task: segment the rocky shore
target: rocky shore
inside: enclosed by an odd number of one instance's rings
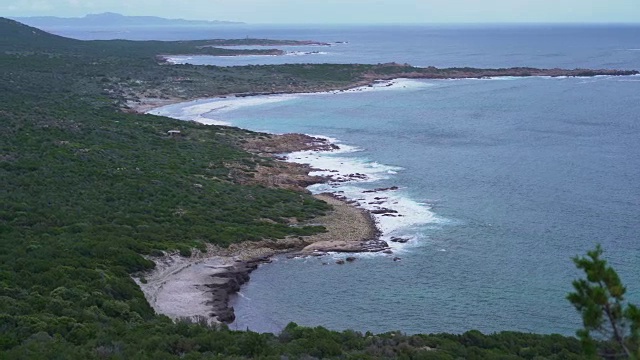
[[[210,323],[229,323],[235,320],[234,310],[230,303],[232,298],[249,279],[252,271],[275,255],[287,253],[291,256],[322,256],[329,252],[353,253],[358,252],[391,252],[387,243],[379,238],[380,233],[371,214],[332,194],[319,194],[314,196],[332,205],[333,210],[304,224],[325,226],[326,232],[308,236],[240,243],[224,248],[210,245],[205,253],[194,249],[192,257],[186,258],[176,253],[167,254],[162,257],[150,257],[156,264],[156,268],[149,273],[141,274],[134,278],[141,288],[150,304],[157,312],[175,318],[190,318],[199,321],[203,319]],[[268,135],[247,139],[244,148],[253,153],[277,158],[277,154],[296,151],[328,151],[338,148],[326,140],[300,134]],[[306,192],[306,186],[327,180],[322,177],[308,175],[313,169],[307,165],[276,161],[277,166],[258,168],[257,174],[249,181],[269,186],[288,188]],[[351,256],[347,256],[340,264],[356,260]]]

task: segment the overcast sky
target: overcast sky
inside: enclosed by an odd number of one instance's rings
[[[253,23],[480,23],[511,22],[596,22],[600,23],[617,22],[640,22],[640,0],[176,0],[172,1],[166,0],[0,0],[0,16],[41,16],[46,15],[70,17],[82,16],[88,13],[116,12],[128,15],[149,15],[173,18],[212,20],[232,20]]]

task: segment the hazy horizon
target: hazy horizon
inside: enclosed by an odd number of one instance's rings
[[[261,0],[239,0],[232,3],[220,0],[190,0],[177,5],[174,1],[162,0],[139,0],[135,4],[122,0],[82,1],[78,0],[24,0],[10,1],[0,0],[0,14],[10,17],[56,16],[61,17],[82,17],[89,14],[112,12],[130,16],[155,16],[173,19],[235,21],[257,24],[487,24],[640,24],[640,1],[636,0],[488,0],[484,1],[466,0],[435,1],[431,0],[380,0],[374,3],[366,0],[282,0],[275,4]]]

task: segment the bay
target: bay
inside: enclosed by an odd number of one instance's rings
[[[570,334],[580,327],[580,317],[564,298],[578,275],[570,259],[602,243],[607,260],[619,271],[631,301],[640,302],[640,187],[637,182],[640,174],[640,77],[598,77],[592,78],[457,80],[411,82],[390,90],[291,97],[201,115],[249,129],[276,132],[299,132],[329,136],[360,150],[328,156],[322,161],[365,169],[376,176],[373,182],[345,184],[340,189],[356,197],[369,188],[400,186],[393,200],[405,204],[405,215],[413,220],[390,228],[393,233],[411,237],[409,244],[393,247],[401,261],[393,261],[391,256],[361,256],[352,264],[337,266],[334,258],[279,259],[258,269],[235,301],[237,319],[232,328],[277,332],[291,320],[303,325],[366,331],[461,332],[474,328],[488,332],[507,330]],[[276,57],[198,58],[189,61],[199,64],[232,65],[318,62],[407,63],[418,66],[535,67],[640,69],[640,26],[542,25],[514,26],[250,26],[219,28],[127,29],[120,31],[58,29],[58,33],[81,38],[189,39],[247,37],[349,42],[325,48],[297,48],[290,51],[320,51],[325,54]]]

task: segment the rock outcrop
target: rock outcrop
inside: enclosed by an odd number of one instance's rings
[[[262,263],[269,262],[269,258],[260,258],[238,263],[224,268],[220,268],[218,272],[211,275],[211,281],[206,285],[210,290],[212,300],[208,301],[207,305],[211,307],[211,311],[210,316],[223,323],[230,323],[235,320],[235,316],[233,307],[229,306],[229,302],[230,296],[238,292],[243,284],[247,282],[250,278],[249,274],[254,270]]]

